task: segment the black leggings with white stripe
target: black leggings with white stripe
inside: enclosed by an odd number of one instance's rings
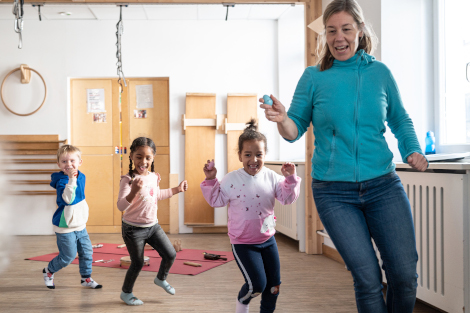
[[[274,236],[262,244],[233,244],[232,249],[235,259],[245,279],[245,283],[240,290],[238,297],[238,301],[244,304],[248,304],[253,298],[261,294],[261,302],[260,313],[270,313],[274,312],[281,282],[280,277],[280,265],[278,249]]]

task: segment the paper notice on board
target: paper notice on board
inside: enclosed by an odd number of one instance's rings
[[[106,112],[105,107],[105,102],[104,89],[87,89],[87,113],[95,113]]]
[[[153,89],[152,85],[137,85],[136,88],[136,108],[139,109],[143,109],[152,108],[154,107],[153,102]]]
[[[105,123],[107,122],[106,117],[106,113],[93,113],[93,122],[96,123]]]

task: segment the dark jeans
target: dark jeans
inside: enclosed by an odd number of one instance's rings
[[[130,225],[123,222],[122,225],[122,235],[131,259],[131,264],[127,272],[122,289],[123,292],[127,293],[131,293],[136,280],[144,264],[144,248],[146,243],[153,247],[159,254],[162,258],[157,278],[161,280],[166,280],[170,269],[173,264],[176,257],[176,252],[170,241],[162,229],[159,224],[157,224],[151,227],[139,227]]]
[[[269,313],[274,312],[281,282],[280,277],[280,264],[278,250],[276,241],[274,236],[262,244],[233,244],[232,249],[235,259],[245,279],[245,283],[240,290],[238,297],[238,301],[244,304],[248,304],[253,298],[261,294],[261,302],[260,313]]]
[[[357,183],[347,182],[328,182],[312,179],[312,189],[314,198],[320,218],[329,235],[353,276],[358,313],[412,313],[416,301],[417,278],[416,267],[418,259],[413,222],[409,201],[404,190],[399,177],[394,172],[371,180]],[[387,281],[386,304],[382,292],[382,274],[371,239],[373,239],[380,253]]]

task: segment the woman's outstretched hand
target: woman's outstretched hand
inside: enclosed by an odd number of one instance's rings
[[[415,169],[419,171],[424,171],[426,170],[428,166],[428,162],[426,159],[422,154],[416,152],[407,157],[407,161],[410,166]]]
[[[287,114],[285,108],[279,100],[272,95],[270,97],[273,101],[273,105],[264,104],[264,99],[260,97],[259,101],[261,102],[260,108],[264,109],[266,118],[270,121],[278,123],[280,122],[284,122],[287,118]]]
[[[203,170],[206,176],[206,180],[211,180],[216,178],[217,171],[214,165],[214,160],[210,161],[211,160],[207,160],[207,163],[204,165]]]
[[[287,162],[283,164],[281,168],[281,173],[286,177],[296,174],[296,169],[294,164],[290,162]]]

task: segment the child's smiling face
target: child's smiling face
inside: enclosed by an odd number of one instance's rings
[[[71,170],[78,170],[78,167],[82,164],[82,160],[80,158],[77,153],[68,153],[68,154],[61,155],[59,159],[58,166],[63,172],[67,174]]]
[[[259,140],[253,139],[255,140],[248,140],[243,143],[243,150],[239,154],[239,159],[243,164],[244,170],[249,174],[253,176],[260,172],[260,171],[264,165],[265,156],[266,152],[264,140]]]
[[[148,146],[140,146],[133,152],[131,152],[130,157],[134,164],[135,169],[138,173],[140,175],[148,175],[148,172],[150,167],[154,160],[154,154],[152,149]]]

